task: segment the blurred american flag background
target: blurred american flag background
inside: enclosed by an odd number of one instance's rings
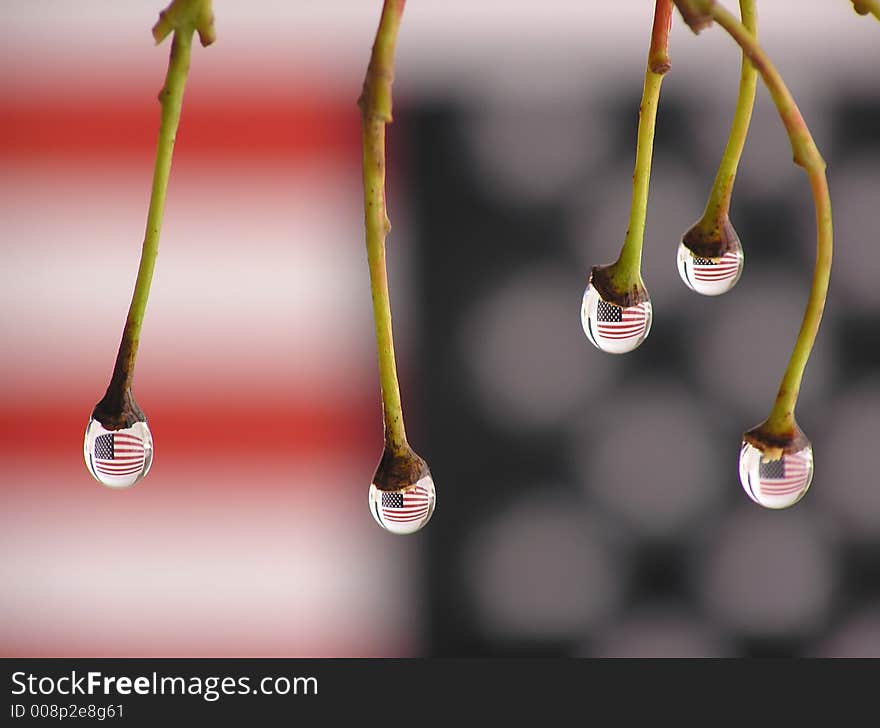
[[[283,2],[245,8],[221,0],[215,6],[221,40],[208,49],[195,48],[176,148],[157,266],[133,388],[153,431],[157,453],[150,476],[131,491],[114,493],[94,483],[82,467],[80,443],[90,409],[107,385],[135,277],[148,204],[159,111],[156,95],[163,81],[169,46],[154,47],[149,31],[161,7],[155,2],[16,3],[3,6],[9,35],[2,118],[3,192],[2,369],[3,553],[2,644],[10,655],[409,654],[419,649],[413,555],[378,530],[367,512],[367,489],[382,443],[362,228],[357,92],[379,10],[366,2],[320,11]],[[350,65],[337,57],[349,45]],[[336,38],[337,20],[348,38]]]
[[[413,446],[430,461],[438,489],[438,510],[425,532],[402,539],[380,532],[367,511],[367,488],[382,448],[381,416],[363,234],[358,95],[379,15],[380,0],[239,3],[215,0],[218,42],[194,51],[133,391],[154,432],[155,457],[149,477],[129,491],[113,492],[92,481],[81,459],[88,414],[107,386],[135,277],[146,216],[168,43],[155,48],[149,32],[161,2],[15,0],[0,10],[6,32],[0,120],[2,265],[0,269],[0,551],[0,641],[4,655],[393,656],[436,654],[880,654],[880,579],[870,565],[880,534],[876,471],[855,456],[877,436],[880,395],[876,357],[855,333],[878,319],[876,235],[864,212],[877,198],[880,155],[869,134],[851,157],[834,120],[840,98],[877,105],[878,28],[843,2],[801,2],[792,33],[789,2],[760,2],[761,36],[795,92],[824,152],[837,153],[841,251],[829,311],[804,392],[804,424],[818,450],[815,489],[792,513],[768,514],[751,507],[735,480],[738,433],[766,415],[802,310],[814,236],[808,192],[762,90],[732,213],[746,249],[746,272],[731,298],[709,304],[685,290],[674,271],[678,237],[699,214],[725,138],[739,71],[737,53],[718,30],[695,41],[675,16],[671,73],[661,101],[645,265],[656,320],[649,341],[625,363],[599,354],[583,338],[577,315],[589,265],[611,261],[625,232],[638,105],[653,2],[409,0],[401,29],[395,90],[398,115],[389,137],[390,278],[404,400]],[[828,412],[854,423],[852,440],[827,424]],[[776,243],[800,251],[797,265],[773,258]],[[551,451],[560,455],[549,471],[530,456]],[[772,309],[778,330],[752,326]],[[833,357],[846,344],[868,358]],[[688,458],[672,458],[683,438],[691,444]],[[773,241],[792,228],[795,241]]]

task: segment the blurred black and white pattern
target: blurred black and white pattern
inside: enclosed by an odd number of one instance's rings
[[[727,48],[716,69],[688,66],[690,50],[675,51],[660,103],[642,272],[655,309],[650,336],[634,353],[611,357],[590,345],[580,327],[579,308],[591,265],[614,261],[626,232],[644,56],[614,57],[615,69],[577,69],[553,92],[412,94],[397,114],[395,129],[406,160],[406,231],[412,243],[411,287],[420,307],[401,316],[418,343],[404,395],[412,411],[411,441],[430,462],[443,501],[428,531],[425,571],[426,653],[436,655],[707,656],[880,655],[880,480],[872,452],[880,433],[880,266],[877,207],[880,196],[880,88],[874,79],[837,77],[830,61],[820,83],[798,66],[789,81],[826,160],[835,216],[836,256],[824,321],[804,381],[797,418],[815,447],[815,477],[809,494],[791,510],[771,512],[750,501],[738,482],[740,435],[768,415],[803,314],[815,256],[815,217],[806,176],[791,163],[790,147],[767,94],[759,87],[754,119],[734,194],[731,216],[745,250],[745,268],[734,290],[712,299],[688,291],[675,270],[680,235],[700,216],[724,145],[736,94],[739,58]]]

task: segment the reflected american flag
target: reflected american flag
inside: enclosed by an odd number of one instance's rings
[[[424,519],[430,510],[432,495],[429,489],[420,483],[413,487],[403,491],[382,492],[381,497],[381,508],[383,518],[390,523],[403,524],[418,522]]]
[[[693,264],[693,276],[696,281],[710,283],[724,281],[736,276],[739,270],[739,256],[733,251],[724,254],[721,258],[712,258],[694,257]]]
[[[145,450],[143,440],[135,435],[121,432],[111,432],[97,437],[95,441],[92,461],[96,472],[110,476],[128,476],[138,472],[143,468],[145,460]]]
[[[624,340],[641,336],[647,326],[646,303],[640,303],[632,307],[624,308],[600,299],[597,306],[596,325],[596,330],[599,336],[606,339]]]
[[[809,481],[811,470],[811,459],[808,453],[801,452],[785,455],[777,460],[761,461],[759,468],[759,477],[761,493],[765,496],[785,496],[793,494],[803,489]]]

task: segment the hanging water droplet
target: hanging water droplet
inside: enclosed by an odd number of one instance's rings
[[[700,294],[708,296],[715,296],[723,294],[732,289],[739,279],[743,268],[744,256],[740,243],[735,238],[732,242],[733,248],[719,258],[706,258],[695,255],[684,243],[680,243],[677,255],[677,265],[680,276],[684,283],[692,290]]]
[[[415,533],[427,524],[433,514],[436,500],[435,488],[431,475],[426,475],[413,485],[403,489],[391,491],[384,491],[371,484],[369,492],[369,503],[371,512],[379,525],[390,532],[399,535]]]
[[[591,283],[585,291],[582,303],[581,316],[582,325],[587,337],[597,348],[608,353],[621,354],[635,350],[647,337],[652,323],[652,303],[648,300],[626,308],[604,301]]]
[[[100,483],[112,488],[128,488],[147,475],[152,463],[153,451],[152,437],[146,421],[137,422],[131,427],[113,431],[105,429],[97,420],[91,419],[86,430],[84,444],[84,458],[89,471]]]
[[[794,505],[805,495],[812,481],[813,473],[813,455],[812,446],[808,444],[802,449],[794,453],[787,453],[775,460],[767,458],[761,450],[744,441],[741,450],[739,464],[740,481],[744,489],[751,499],[763,507],[774,509],[782,509]]]

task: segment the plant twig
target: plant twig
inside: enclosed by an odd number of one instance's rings
[[[385,447],[372,482],[377,489],[384,491],[397,491],[412,486],[431,474],[427,464],[407,443],[395,359],[385,253],[385,240],[390,228],[386,206],[385,183],[385,128],[392,120],[392,99],[391,90],[394,74],[394,53],[405,0],[384,0],[381,17],[359,101],[362,119],[364,207],[367,251],[378,355],[385,433]]]
[[[406,438],[395,358],[385,252],[385,240],[391,226],[387,215],[385,189],[385,126],[392,122],[392,100],[391,89],[394,73],[394,53],[405,0],[385,0],[359,104],[362,116],[364,208],[365,212],[366,241],[378,354],[386,443],[393,453],[402,453],[406,448]]]
[[[694,17],[698,27],[705,27],[705,17],[714,20],[737,42],[760,74],[777,108],[791,142],[794,163],[805,169],[808,176],[815,204],[817,233],[817,254],[809,297],[798,336],[769,417],[762,424],[745,434],[746,439],[762,449],[792,451],[802,445],[803,436],[795,421],[795,409],[804,371],[816,337],[823,313],[829,283],[832,257],[833,235],[831,205],[825,170],[826,165],[796,104],[780,75],[760,46],[756,38],[736,17],[712,0],[674,0],[684,17]]]
[[[641,279],[641,261],[651,170],[656,117],[663,76],[670,67],[668,51],[668,38],[672,20],[672,0],[656,0],[655,11],[642,98],[640,106],[636,158],[633,180],[633,190],[629,222],[624,242],[617,261],[609,265],[593,267],[591,274],[591,282],[603,299],[621,306],[628,307],[649,299]]]
[[[128,427],[145,418],[131,395],[131,387],[144,316],[155,266],[175,139],[180,119],[184,90],[189,68],[193,33],[198,32],[203,46],[212,43],[215,38],[211,0],[175,0],[161,14],[152,31],[157,44],[174,31],[165,83],[158,96],[161,107],[161,116],[150,201],[142,252],[135,286],[111,380],[104,397],[96,406],[92,416],[107,429],[112,430]]]
[[[703,216],[698,224],[704,234],[711,236],[713,232],[722,226],[729,213],[730,202],[738,166],[746,140],[754,104],[757,81],[757,71],[743,52],[739,89],[735,110],[728,138]],[[757,16],[755,0],[740,0],[740,12],[743,24],[753,35],[757,35]]]
[[[855,12],[861,15],[871,14],[880,21],[880,0],[852,0]]]

